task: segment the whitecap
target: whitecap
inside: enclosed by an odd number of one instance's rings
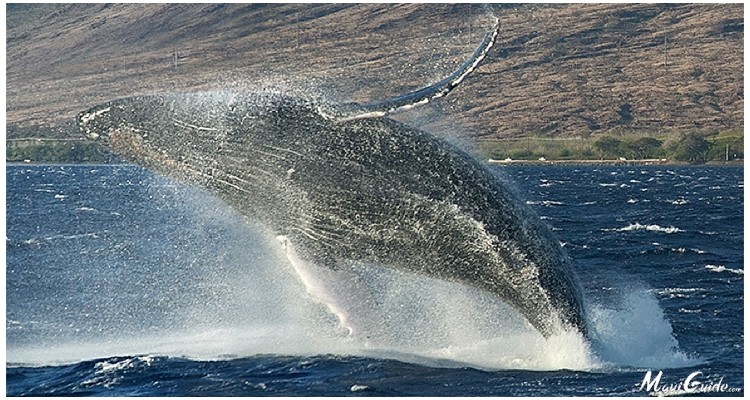
[[[680,247],[678,248],[671,248],[670,251],[679,253],[683,254],[689,251],[694,253],[697,254],[704,254],[708,253],[706,251],[695,248],[690,248]]]
[[[114,373],[121,371],[141,367],[150,367],[154,359],[150,356],[139,356],[137,357],[126,358],[119,361],[111,360],[106,360],[98,362],[94,365],[94,376],[80,383],[82,387],[102,386],[108,388],[113,386],[121,381],[122,377]]]
[[[713,272],[721,273],[722,272],[728,272],[739,275],[744,275],[744,270],[740,269],[734,269],[726,268],[725,266],[721,265],[710,265],[710,264],[705,266],[705,268]]]
[[[350,391],[353,392],[359,392],[368,390],[372,389],[370,387],[366,385],[355,384],[350,387]]]
[[[153,363],[153,358],[149,356],[137,356],[139,357],[127,358],[119,361],[113,362],[109,360],[100,361],[95,364],[95,374],[102,374],[109,373],[132,368],[142,364],[149,366]]]
[[[60,234],[46,237],[44,240],[49,241],[60,239],[67,239],[65,240],[76,239],[84,238],[88,237],[96,239],[99,237],[97,233],[93,232],[91,233],[78,234],[70,235],[64,235]]]
[[[542,200],[540,201],[526,201],[527,206],[528,205],[543,205],[549,207],[549,206],[558,205],[564,205],[564,203],[556,201],[548,200]]]
[[[664,297],[673,298],[688,298],[689,294],[703,291],[702,289],[696,288],[665,288],[663,289],[653,290],[653,292],[660,296]]]
[[[603,229],[603,231],[615,231],[619,232],[636,231],[643,231],[660,232],[670,234],[681,232],[686,232],[679,228],[673,226],[665,227],[656,224],[644,225],[637,222],[622,228],[608,229]]]

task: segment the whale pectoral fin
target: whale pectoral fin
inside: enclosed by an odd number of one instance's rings
[[[383,331],[384,321],[379,312],[377,302],[370,288],[358,273],[350,267],[346,261],[340,260],[312,261],[301,255],[286,236],[278,236],[277,238],[285,251],[289,260],[311,298],[315,301],[324,305],[338,318],[340,325],[349,337],[360,340],[368,344]]]
[[[452,73],[440,81],[431,85],[406,94],[384,100],[364,104],[350,103],[339,107],[332,115],[327,110],[319,110],[322,115],[342,122],[355,119],[387,116],[403,110],[408,110],[420,105],[428,103],[435,99],[445,96],[457,87],[468,75],[474,71],[486,56],[494,44],[500,31],[499,19],[495,17],[492,29],[486,34],[478,47],[468,60]]]

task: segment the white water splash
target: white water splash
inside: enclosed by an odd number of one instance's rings
[[[352,268],[371,288],[382,314],[386,316],[384,332],[365,339],[349,337],[341,328],[339,319],[325,306],[311,298],[282,249],[271,239],[259,244],[270,259],[267,264],[256,262],[251,266],[223,266],[224,272],[236,275],[229,280],[214,276],[220,282],[205,282],[206,291],[231,283],[236,287],[224,287],[226,295],[235,299],[195,301],[192,308],[180,310],[181,328],[166,324],[162,333],[137,336],[103,338],[85,337],[74,342],[42,343],[35,347],[8,349],[8,362],[38,365],[59,364],[112,356],[133,356],[142,354],[176,356],[202,360],[228,359],[264,354],[300,355],[337,354],[396,359],[401,361],[441,367],[471,367],[489,370],[517,369],[532,370],[598,370],[616,366],[657,368],[692,365],[693,361],[680,352],[657,301],[646,292],[632,292],[617,306],[594,305],[589,312],[590,344],[579,332],[565,332],[546,339],[529,325],[520,314],[494,297],[477,289],[377,266],[353,264]],[[201,299],[200,293],[186,294]]]
[[[672,329],[656,299],[649,291],[641,289],[629,289],[619,301],[613,304],[591,306],[588,313],[592,342],[597,353],[604,362],[617,366],[652,368],[683,367],[695,365],[700,362],[683,353],[672,334]]]

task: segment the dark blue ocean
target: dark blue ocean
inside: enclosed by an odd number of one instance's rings
[[[585,294],[590,337],[565,335],[544,339],[508,308],[477,290],[373,266],[369,277],[381,288],[383,309],[391,315],[393,342],[389,347],[355,343],[336,329],[336,320],[309,297],[274,238],[204,192],[127,165],[7,166],[6,253],[6,392],[12,396],[83,395],[130,396],[351,396],[648,395],[641,387],[647,372],[661,375],[660,386],[682,385],[686,378],[718,395],[744,395],[743,244],[743,172],[741,167],[614,166],[610,167],[495,167],[497,172],[553,230],[573,260]]]

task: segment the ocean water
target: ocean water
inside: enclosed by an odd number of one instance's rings
[[[543,339],[510,308],[477,290],[373,266],[362,266],[363,278],[377,288],[392,338],[388,345],[354,342],[341,332],[330,311],[311,300],[275,239],[208,194],[129,165],[7,166],[6,253],[6,392],[14,396],[77,395],[154,396],[228,395],[255,396],[273,395],[480,396],[517,395],[647,395],[640,387],[647,372],[660,373],[662,386],[680,383],[695,372],[695,381],[725,389],[720,395],[744,394],[743,265],[743,175],[740,167],[496,167],[496,171],[554,231],[574,262],[584,292],[590,338],[572,334]]]

